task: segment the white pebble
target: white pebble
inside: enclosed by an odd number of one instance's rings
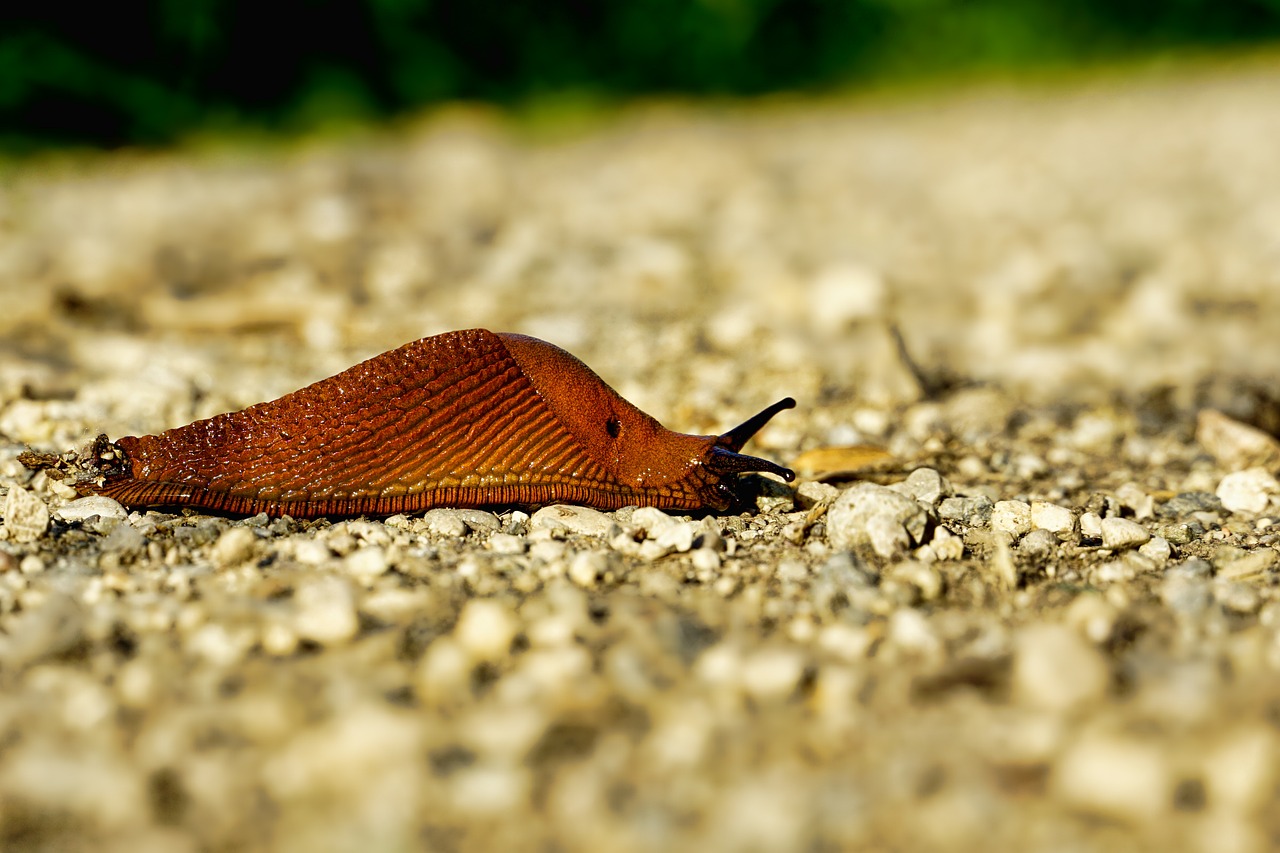
[[[433,509],[427,511],[422,518],[422,523],[428,532],[435,535],[448,538],[457,538],[463,536],[467,531],[467,525],[458,511],[450,509]]]
[[[1165,811],[1171,799],[1171,778],[1166,757],[1160,747],[1120,736],[1103,734],[1086,734],[1068,749],[1059,761],[1051,777],[1058,796],[1077,809],[1122,821],[1135,822],[1157,818]]]
[[[1073,629],[1063,625],[1042,624],[1024,628],[1016,635],[1012,682],[1013,694],[1023,703],[1046,710],[1065,711],[1098,700],[1106,694],[1110,678],[1106,662],[1102,655]]]
[[[1206,756],[1204,778],[1208,801],[1213,807],[1250,815],[1267,804],[1274,790],[1277,776],[1276,768],[1277,746],[1275,735],[1267,728],[1256,725],[1246,725],[1241,728],[1225,731],[1222,742]]]
[[[1229,474],[1222,479],[1216,491],[1217,496],[1227,510],[1238,513],[1259,514],[1266,511],[1274,496],[1280,493],[1280,484],[1267,470],[1260,468],[1251,468],[1246,470]]]
[[[1138,546],[1147,542],[1151,539],[1151,535],[1145,528],[1133,521],[1116,517],[1101,520],[1101,535],[1103,546],[1112,549],[1120,549]]]
[[[1070,509],[1045,501],[1037,500],[1030,503],[1030,522],[1032,527],[1060,534],[1072,532],[1075,522],[1074,515]]]
[[[851,550],[860,545],[869,545],[878,556],[888,558],[919,543],[923,536],[927,521],[926,511],[919,502],[888,488],[869,483],[861,483],[841,494],[828,512],[826,519],[827,533],[831,546],[841,550]]]
[[[335,577],[324,577],[305,583],[296,590],[294,601],[297,609],[294,621],[294,628],[299,637],[324,645],[340,643],[352,638],[358,630],[358,621],[353,593],[347,582]]]
[[[305,536],[292,537],[290,541],[294,558],[301,564],[309,566],[318,566],[330,561],[332,554],[329,547],[319,540]]]
[[[941,643],[925,616],[918,610],[907,608],[894,611],[888,621],[887,639],[893,646],[902,651],[925,658],[934,657],[941,649]]]
[[[917,468],[905,480],[890,487],[925,504],[936,506],[943,498],[952,493],[951,485],[939,472],[931,468]]]
[[[1251,466],[1272,464],[1280,459],[1280,444],[1275,437],[1253,427],[1235,420],[1215,410],[1206,409],[1199,412],[1195,439],[1213,456],[1226,467],[1237,470]]]
[[[477,661],[495,662],[504,659],[508,654],[511,644],[519,630],[519,622],[509,608],[497,601],[489,599],[476,599],[468,602],[463,609],[453,632],[453,636],[461,648]]]
[[[516,555],[524,553],[527,543],[524,537],[511,534],[495,533],[490,536],[488,543],[489,548],[497,554]]]
[[[1172,549],[1170,543],[1162,537],[1154,537],[1139,548],[1139,553],[1155,561],[1158,565],[1162,566],[1169,560],[1172,555]]]
[[[675,521],[660,532],[656,539],[657,544],[668,552],[685,553],[691,550],[698,529],[697,525],[692,522]]]
[[[472,660],[465,650],[450,638],[444,637],[433,642],[424,654],[417,673],[417,685],[419,694],[424,702],[433,705],[446,705],[464,697],[472,667]]]
[[[597,551],[584,551],[576,554],[570,562],[567,574],[570,580],[579,586],[586,588],[594,587],[606,574],[609,564],[609,558],[607,552]]]
[[[54,517],[65,522],[83,521],[96,516],[102,518],[112,518],[123,520],[127,518],[127,510],[118,502],[111,498],[100,495],[90,495],[72,501],[60,507],[53,512]]]
[[[766,648],[752,653],[743,661],[740,675],[743,688],[752,698],[759,700],[770,700],[785,699],[793,693],[803,673],[804,659],[800,653],[792,649]]]
[[[1089,539],[1101,539],[1102,535],[1102,519],[1097,513],[1091,512],[1086,512],[1081,515],[1079,520],[1080,524],[1080,531],[1082,536]]]
[[[551,505],[539,509],[529,520],[530,530],[551,529],[563,529],[576,534],[588,536],[603,536],[607,534],[614,523],[612,519],[603,513],[591,508],[569,505]]]
[[[12,485],[9,490],[4,507],[4,523],[8,538],[15,542],[22,543],[33,542],[45,533],[49,522],[49,512],[44,502],[36,495],[17,485]]]
[[[240,565],[252,557],[256,541],[256,537],[252,530],[246,527],[238,526],[229,528],[221,534],[212,547],[210,554],[214,563],[221,568],[228,568]]]
[[[704,547],[693,552],[691,561],[695,569],[705,572],[714,572],[719,570],[721,566],[721,560],[720,555],[715,551]]]
[[[349,554],[344,559],[344,566],[347,572],[363,582],[368,582],[386,573],[390,568],[390,562],[386,549],[377,545],[372,545],[357,549]]]
[[[1027,533],[1031,528],[1032,521],[1030,505],[1025,502],[1016,500],[996,501],[991,517],[991,526],[993,530],[1005,533],[1016,539]]]

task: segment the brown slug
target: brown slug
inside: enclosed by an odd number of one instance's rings
[[[76,484],[81,494],[104,494],[129,507],[196,507],[233,514],[306,517],[396,514],[435,507],[520,506],[567,502],[608,510],[636,504],[676,510],[726,510],[734,503],[736,474],[767,471],[793,481],[792,470],[737,452],[776,413],[796,404],[786,397],[720,437],[673,433],[617,394],[580,360],[552,344],[527,336],[476,329],[446,333],[412,342],[275,400],[152,435],[123,437],[112,444],[101,437],[92,450],[97,477]]]

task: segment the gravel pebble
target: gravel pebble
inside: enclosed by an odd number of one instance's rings
[[[1258,514],[1265,512],[1280,493],[1280,482],[1266,470],[1259,468],[1253,468],[1229,474],[1222,479],[1216,491],[1216,495],[1220,500],[1224,508],[1233,513]]]
[[[922,503],[932,506],[937,506],[943,498],[951,494],[952,489],[949,482],[936,470],[929,468],[918,468],[911,473],[906,480],[889,487]]]
[[[994,503],[985,496],[972,496],[970,497],[954,497],[944,498],[939,505],[939,514],[942,519],[958,521],[970,527],[986,527],[990,522],[994,509]]]
[[[422,516],[421,522],[427,531],[438,536],[450,538],[457,538],[466,534],[468,527],[461,510],[436,508],[429,510]]]
[[[343,643],[355,636],[359,626],[353,592],[347,582],[335,577],[324,577],[304,582],[298,587],[294,597],[295,613],[292,627],[299,637],[323,645],[331,645]]]
[[[9,489],[4,506],[4,528],[10,541],[21,543],[34,542],[43,535],[48,526],[50,518],[48,508],[38,496],[19,486],[13,485]]]
[[[531,516],[529,524],[531,530],[552,529],[561,529],[584,536],[607,536],[615,522],[607,515],[592,508],[569,505],[551,505],[540,509]]]
[[[1234,471],[1257,466],[1272,468],[1280,463],[1280,442],[1273,436],[1212,409],[1205,409],[1198,412],[1195,439],[1216,459],[1226,467]]]
[[[453,636],[459,647],[465,651],[476,661],[497,662],[505,658],[519,629],[519,622],[509,608],[496,601],[483,599],[470,600],[463,609],[454,628]]]
[[[1028,503],[1018,500],[1003,500],[995,503],[991,516],[991,526],[993,530],[1006,534],[1015,539],[1021,537],[1031,529],[1031,508]]]
[[[1082,811],[1124,822],[1154,821],[1166,812],[1172,800],[1172,775],[1164,752],[1157,746],[1117,735],[1090,732],[1085,734],[1070,747],[1057,763],[1052,776],[1054,793]]]
[[[1102,519],[1100,523],[1100,530],[1103,547],[1114,549],[1130,548],[1142,545],[1151,539],[1151,535],[1145,528],[1133,521],[1122,518],[1114,517]]]
[[[1032,527],[1058,534],[1068,534],[1074,529],[1075,523],[1074,515],[1070,509],[1045,501],[1036,500],[1030,503],[1030,522]]]
[[[347,572],[362,582],[367,583],[384,574],[390,569],[391,564],[386,548],[378,545],[371,545],[357,549],[346,556],[343,561],[344,566]]]
[[[888,488],[868,483],[860,483],[841,494],[827,514],[827,535],[832,546],[842,550],[851,550],[867,544],[879,556],[888,558],[921,542],[927,522],[927,513],[920,503]]]
[[[215,565],[224,568],[234,567],[248,560],[253,554],[256,542],[256,537],[252,530],[245,527],[231,527],[224,531],[213,545],[210,553]]]
[[[126,509],[115,500],[101,495],[91,495],[74,500],[54,510],[53,516],[62,521],[70,523],[87,521],[95,516],[102,518],[125,520],[128,514]]]
[[[1011,675],[1013,692],[1019,701],[1040,709],[1063,712],[1095,702],[1105,696],[1110,680],[1107,663],[1101,654],[1075,631],[1067,626],[1044,624],[1022,629],[1016,636],[1014,661]]]

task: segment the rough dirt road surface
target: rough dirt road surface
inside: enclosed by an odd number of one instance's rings
[[[1280,68],[1258,66],[1051,86],[752,108],[645,108],[570,137],[533,138],[484,115],[450,112],[386,136],[249,152],[126,153],[9,169],[0,190],[0,847],[16,850],[952,850],[1269,849],[1280,837],[1280,553],[1277,430],[1280,414]],[[746,449],[803,470],[796,484],[766,486],[755,514],[686,519],[648,510],[439,511],[417,516],[313,522],[128,511],[107,500],[77,501],[67,483],[21,465],[21,450],[62,453],[93,438],[153,432],[280,395],[418,336],[476,326],[534,334],[574,351],[634,403],[680,431],[719,432],[786,394],[799,400]]]

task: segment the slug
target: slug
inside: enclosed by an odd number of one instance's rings
[[[697,436],[672,432],[617,394],[580,360],[552,344],[527,336],[475,329],[446,333],[412,342],[275,400],[152,435],[122,437],[113,443],[101,436],[91,449],[91,478],[77,483],[80,494],[102,494],[130,507],[191,507],[231,514],[307,517],[397,514],[437,507],[522,506],[569,502],[608,510],[638,504],[676,510],[726,510],[735,503],[737,474],[767,471],[793,481],[792,470],[738,452],[749,439],[780,410],[795,407],[793,398],[783,399],[721,436]]]

